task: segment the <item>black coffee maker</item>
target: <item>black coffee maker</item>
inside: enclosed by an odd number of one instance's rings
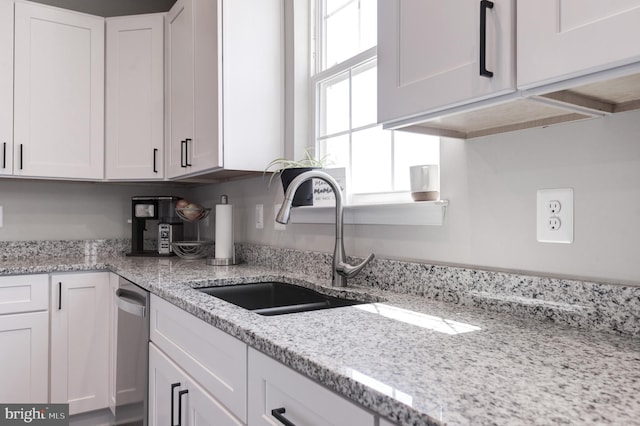
[[[132,227],[131,250],[130,256],[169,256],[174,254],[170,242],[183,240],[183,223],[175,212],[176,203],[181,197],[169,196],[134,196],[132,200]]]

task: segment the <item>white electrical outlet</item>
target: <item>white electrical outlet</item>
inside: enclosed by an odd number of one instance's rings
[[[556,215],[560,213],[561,208],[561,204],[559,200],[550,200],[548,204],[548,210],[551,215]]]
[[[573,189],[568,188],[564,189],[546,189],[537,191],[537,241],[541,242],[562,243],[572,243],[574,238],[574,226]]]
[[[263,204],[258,204],[256,205],[255,216],[255,223],[256,229],[263,229],[264,227],[264,211]]]
[[[0,206],[0,228],[3,227],[3,208],[4,207]]]

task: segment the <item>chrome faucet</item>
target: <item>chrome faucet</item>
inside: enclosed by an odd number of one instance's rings
[[[301,184],[306,181],[314,178],[323,180],[330,185],[335,195],[336,223],[336,235],[332,266],[332,286],[337,287],[346,287],[347,283],[347,279],[355,276],[374,258],[374,254],[370,254],[364,261],[357,265],[353,266],[345,262],[346,258],[343,241],[343,201],[341,189],[337,181],[331,176],[326,173],[319,170],[311,170],[298,175],[290,184],[286,192],[284,201],[277,215],[275,220],[283,225],[289,222],[293,198],[296,191]]]

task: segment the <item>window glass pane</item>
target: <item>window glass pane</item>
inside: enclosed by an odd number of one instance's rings
[[[325,37],[326,42],[325,51],[325,69],[337,64],[358,53],[359,53],[359,25],[358,2],[353,2],[335,13],[327,17],[325,23],[326,32]]]
[[[326,12],[327,14],[331,14],[335,12],[338,9],[350,2],[356,2],[356,4],[358,0],[326,0]]]
[[[323,26],[323,59],[322,70],[327,69],[352,57],[376,45],[377,41],[377,0],[325,0],[325,12]]]
[[[349,135],[341,135],[343,136],[334,137],[319,141],[318,146],[319,148],[320,158],[326,157],[327,163],[326,167],[333,168],[343,167],[348,168],[349,164]]]
[[[377,123],[377,69],[375,65],[375,61],[371,61],[358,67],[354,68],[352,75],[352,127],[356,128],[367,125]]]
[[[377,119],[377,80],[376,59],[374,51],[359,63],[354,60],[355,56],[375,46],[377,42],[377,0],[317,0],[321,23],[318,35],[321,44],[320,67],[326,73],[321,80],[317,80],[317,133],[316,144],[319,156],[326,157],[329,167],[347,167],[349,192],[365,202],[388,200],[399,202],[403,196],[409,197],[409,167],[422,164],[439,164],[439,138],[415,133],[387,131],[376,125]],[[336,71],[330,68],[351,59],[351,69]]]
[[[320,103],[321,113],[319,135],[323,136],[345,131],[349,129],[349,84],[348,73],[342,73],[342,74],[320,85]]]
[[[394,171],[395,191],[410,191],[409,167],[416,165],[431,164],[439,164],[439,137],[407,132],[394,131]]]
[[[384,130],[380,127],[376,127],[352,133],[352,167],[351,172],[352,178],[351,183],[352,193],[386,192],[392,190],[392,174],[390,158],[391,156],[391,132]]]
[[[361,28],[360,34],[361,36],[361,42],[360,50],[363,51],[375,46],[377,43],[377,0],[360,0]]]

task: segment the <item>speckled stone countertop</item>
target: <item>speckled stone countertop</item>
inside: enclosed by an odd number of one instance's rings
[[[258,266],[210,267],[204,262],[172,259],[84,256],[8,259],[0,260],[0,275],[85,270],[111,270],[223,330],[332,390],[399,424],[508,425],[589,424],[640,425],[640,338],[588,330],[400,293],[365,287],[336,290],[328,287],[329,281]],[[248,282],[275,279],[312,287],[321,287],[330,294],[344,294],[374,303],[352,307],[268,317],[258,315],[194,290],[195,287]]]

